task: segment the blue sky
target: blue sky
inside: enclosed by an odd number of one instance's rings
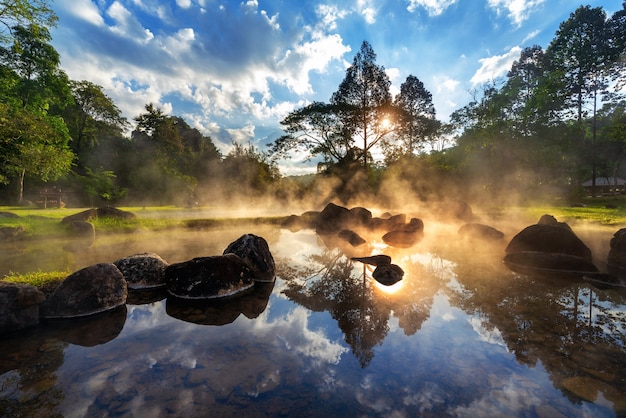
[[[622,0],[589,0],[583,3],[570,0],[347,0],[334,2],[305,0],[56,0],[52,5],[59,18],[58,27],[52,30],[53,45],[61,55],[61,65],[72,80],[87,80],[102,86],[129,120],[143,112],[146,104],[153,103],[172,115],[181,116],[204,134],[210,136],[225,154],[233,142],[254,144],[260,150],[282,134],[279,123],[289,112],[315,100],[327,102],[345,75],[345,71],[364,40],[370,43],[377,55],[377,63],[384,66],[391,78],[393,95],[409,74],[418,77],[432,94],[438,118],[446,122],[452,112],[471,101],[471,92],[487,81],[504,76],[523,48],[537,44],[546,49],[560,24],[580,5],[602,6],[609,15],[622,8]],[[283,174],[297,174],[310,169],[297,157],[280,166]]]

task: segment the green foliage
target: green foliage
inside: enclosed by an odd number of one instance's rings
[[[0,0],[0,43],[6,43],[10,42],[12,35],[11,29],[15,26],[24,26],[35,25],[43,27],[52,27],[56,25],[58,19],[50,5],[50,1],[46,0]]]

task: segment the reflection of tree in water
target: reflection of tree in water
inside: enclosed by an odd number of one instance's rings
[[[352,351],[362,367],[367,367],[374,356],[373,347],[381,344],[389,331],[388,322],[392,314],[398,318],[400,326],[406,335],[413,335],[420,329],[423,322],[429,317],[430,309],[436,289],[429,281],[411,280],[405,279],[405,286],[399,294],[387,295],[378,289],[368,266],[353,263],[348,257],[339,251],[326,250],[320,255],[310,255],[308,265],[295,267],[283,262],[278,263],[278,275],[287,282],[287,287],[283,292],[291,300],[315,312],[328,311],[336,321]],[[413,266],[410,271],[415,271],[419,267]]]
[[[614,290],[601,290],[579,280],[553,277],[541,277],[533,278],[515,275],[496,264],[478,264],[464,260],[456,265],[456,279],[462,286],[449,291],[451,302],[471,315],[480,317],[486,329],[498,329],[509,350],[514,353],[518,363],[533,367],[540,362],[550,375],[551,381],[573,402],[587,401],[594,402],[600,395],[612,402],[617,413],[626,413],[626,383],[623,378],[626,373],[626,299]]]

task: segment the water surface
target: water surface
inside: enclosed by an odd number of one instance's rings
[[[530,278],[512,273],[500,262],[506,242],[485,244],[428,239],[410,249],[392,249],[373,239],[364,249],[354,249],[324,241],[309,229],[295,232],[268,226],[237,229],[186,232],[182,235],[147,232],[130,236],[98,238],[93,247],[79,252],[64,249],[62,244],[48,246],[38,259],[22,248],[22,257],[48,262],[39,268],[77,267],[153,250],[171,263],[198,256],[218,254],[245,231],[266,237],[277,264],[277,283],[257,287],[253,293],[228,302],[191,304],[168,298],[164,294],[132,295],[124,308],[80,321],[55,321],[0,340],[0,416],[232,416],[261,417],[287,416],[312,417],[378,416],[393,417],[442,416],[612,417],[626,414],[626,295],[614,290],[601,290],[581,281]],[[350,260],[350,256],[386,253],[406,272],[403,281],[389,288],[374,281],[371,268]],[[18,269],[20,257],[15,255],[7,259]]]

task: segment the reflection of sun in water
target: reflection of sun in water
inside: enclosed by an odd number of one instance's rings
[[[406,279],[403,279],[396,283],[390,286],[384,285],[373,279],[374,285],[376,289],[382,293],[389,295],[392,295],[396,293],[404,286],[405,280]]]

